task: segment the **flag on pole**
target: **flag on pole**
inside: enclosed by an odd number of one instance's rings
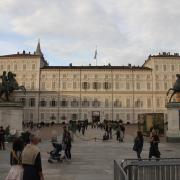
[[[95,51],[94,59],[97,59],[97,48]]]

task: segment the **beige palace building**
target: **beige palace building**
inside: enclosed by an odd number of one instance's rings
[[[71,64],[68,66],[49,66],[41,51],[40,44],[39,42],[36,50],[33,54],[24,52],[20,53],[0,56],[0,75],[5,71],[11,71],[15,73],[19,85],[24,85],[27,90],[26,96],[20,91],[15,92],[14,95],[15,100],[23,103],[24,107],[24,121],[27,122],[31,120],[35,122],[66,122],[70,120],[81,120],[88,119],[90,122],[92,119],[109,120],[117,120],[121,119],[125,122],[136,123],[138,114],[143,113],[153,113],[157,112],[166,114],[166,110],[165,105],[167,101],[166,92],[174,83],[176,79],[176,74],[180,72],[180,57],[178,53],[171,54],[163,52],[157,55],[150,55],[142,66],[133,66],[130,64],[127,66],[111,66],[110,64],[106,66],[74,66]]]

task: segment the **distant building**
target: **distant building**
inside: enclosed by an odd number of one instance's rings
[[[20,53],[0,56],[0,75],[4,71],[12,71],[16,74],[16,78],[19,84],[25,86],[27,90],[26,96],[21,92],[16,92],[14,98],[15,96],[16,101],[21,101],[24,105],[24,121],[45,122],[49,122],[53,121],[58,122],[65,122],[71,120],[81,120],[88,119],[90,122],[92,119],[109,120],[117,120],[121,119],[125,122],[137,123],[137,117],[139,113],[149,113],[153,112],[166,113],[165,105],[167,101],[166,94],[167,90],[173,85],[176,79],[176,74],[180,72],[180,56],[176,53],[172,55],[169,53],[164,53],[157,55],[149,56],[149,57],[142,66],[133,66],[129,64],[128,66],[111,66],[110,64],[107,66],[74,66],[71,64],[68,66],[49,66],[44,57],[40,47],[40,43],[39,42],[37,48],[34,54],[24,52]]]

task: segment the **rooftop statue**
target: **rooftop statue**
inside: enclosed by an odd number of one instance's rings
[[[9,101],[10,99],[10,97],[13,92],[13,91],[18,90],[22,90],[24,93],[25,95],[26,91],[26,90],[24,86],[19,86],[15,78],[16,76],[16,74],[13,74],[10,70],[7,74],[6,71],[4,71],[2,75],[0,77],[2,79],[2,83],[0,83],[0,98],[1,100],[4,95],[5,97],[5,101]]]
[[[180,93],[180,74],[176,74],[177,79],[172,89],[171,87],[167,92],[167,96],[168,96],[170,91],[172,90],[173,92],[171,95],[170,99],[169,100],[170,103],[172,98],[176,93]]]

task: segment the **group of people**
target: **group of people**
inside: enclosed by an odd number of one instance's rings
[[[151,129],[153,130],[150,133],[150,145],[149,154],[149,158],[150,160],[153,156],[158,159],[159,159],[161,154],[159,150],[158,144],[160,143],[160,139],[159,138],[158,133],[155,129]],[[143,135],[141,131],[137,131],[137,135],[135,139],[134,138],[134,143],[133,150],[137,153],[137,157],[140,161],[141,159],[141,153],[143,149],[143,145],[144,141]]]
[[[20,137],[16,138],[13,142],[12,149],[10,153],[10,160],[11,168],[6,178],[6,180],[10,180],[14,179],[19,180],[44,180],[43,172],[42,171],[41,156],[39,148],[37,146],[40,141],[40,139],[37,135],[33,134],[30,134],[29,139],[30,143],[26,145],[24,145],[24,142],[22,138]]]

